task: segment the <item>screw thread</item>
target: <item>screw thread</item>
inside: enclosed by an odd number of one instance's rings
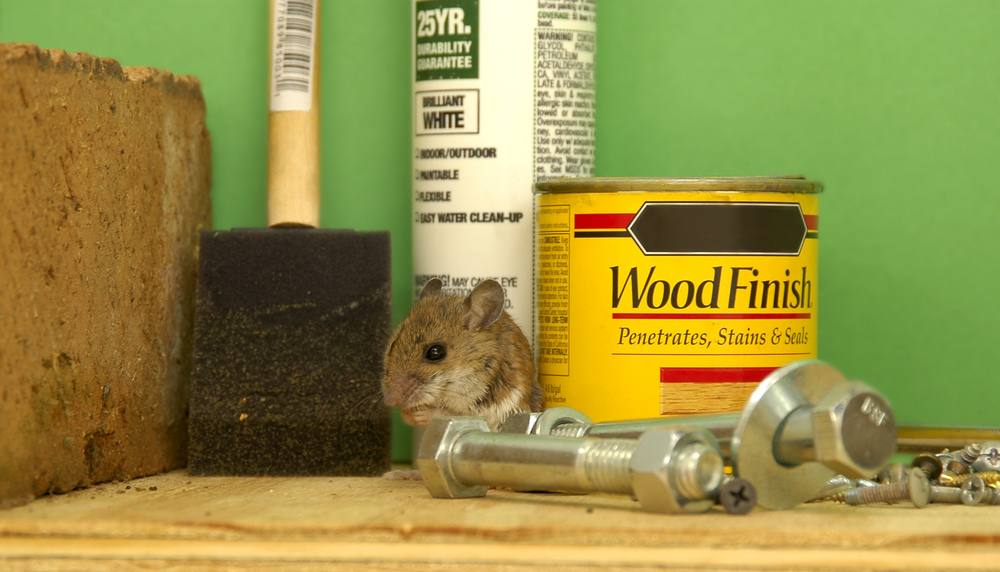
[[[939,479],[943,486],[954,487],[961,487],[966,481],[974,476],[978,476],[983,479],[984,483],[988,486],[994,488],[1000,488],[1000,472],[994,471],[985,471],[987,472],[970,473],[958,475],[951,473],[943,473]]]
[[[956,454],[955,457],[967,466],[971,466],[978,458],[981,452],[981,444],[976,443],[972,443]]]
[[[689,445],[677,453],[677,460],[675,466],[675,482],[679,493],[688,500],[701,500],[716,495],[725,475],[724,470],[724,463],[720,454],[713,448],[703,443],[697,442]]]
[[[881,485],[873,487],[857,488],[850,490],[843,494],[843,501],[850,505],[863,505],[879,503],[891,503],[908,499],[909,497],[909,481],[903,481],[903,482]]]
[[[608,439],[597,441],[587,449],[583,462],[583,466],[586,478],[596,491],[623,494],[632,494],[632,489],[629,468],[630,459],[636,448],[638,442],[631,440]]]
[[[579,423],[566,423],[558,425],[552,429],[550,435],[574,438],[581,438],[586,436],[586,431],[593,425],[581,422]]]

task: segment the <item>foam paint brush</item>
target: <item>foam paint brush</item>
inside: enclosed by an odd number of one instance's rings
[[[389,413],[380,400],[383,343],[389,336],[391,296],[389,233],[319,229],[319,119],[318,46],[319,0],[272,0],[268,185],[268,228],[202,231],[194,335],[194,359],[189,422],[189,469],[196,474],[231,475],[376,475],[389,469]]]

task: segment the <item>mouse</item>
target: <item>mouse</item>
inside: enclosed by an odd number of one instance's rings
[[[435,277],[425,284],[408,317],[402,321],[390,338],[385,354],[385,372],[381,384],[386,405],[400,408],[403,421],[413,426],[425,426],[436,416],[474,416],[484,418],[491,429],[495,432],[506,418],[515,412],[542,411],[544,394],[538,381],[531,347],[523,332],[504,309],[505,292],[496,280],[483,280],[465,297],[442,294],[443,282]]]

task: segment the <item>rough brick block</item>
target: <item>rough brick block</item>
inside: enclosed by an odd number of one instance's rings
[[[186,414],[199,229],[210,227],[211,159],[203,96],[197,79],[150,68],[122,68],[117,61],[21,44],[0,44],[0,507],[23,502],[47,491],[64,491],[98,482],[142,476],[182,466],[186,459]]]

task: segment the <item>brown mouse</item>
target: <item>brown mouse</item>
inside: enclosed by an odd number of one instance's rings
[[[424,287],[410,314],[399,326],[390,340],[385,356],[385,372],[382,383],[385,404],[401,408],[403,420],[410,425],[426,425],[436,416],[482,416],[494,431],[512,412],[541,411],[545,394],[538,382],[530,345],[519,327],[503,309],[505,297],[503,289],[495,280],[482,281],[467,297],[441,295],[442,281],[432,278]]]

